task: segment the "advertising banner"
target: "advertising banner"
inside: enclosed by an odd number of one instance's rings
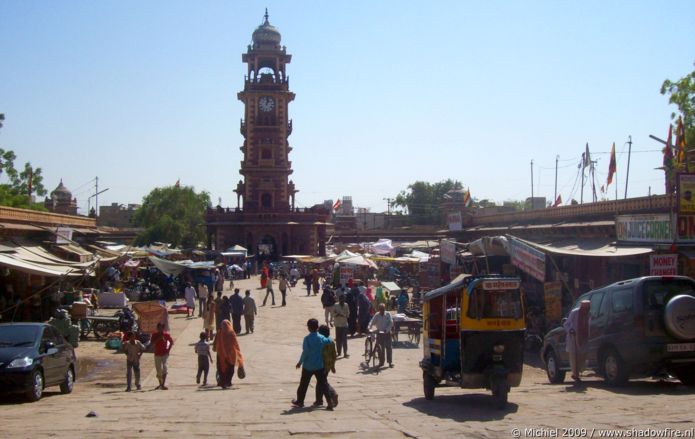
[[[676,224],[677,232],[677,241],[681,243],[686,243],[688,242],[695,243],[695,215],[678,215]]]
[[[441,261],[449,264],[456,265],[456,246],[454,241],[443,239],[440,244],[440,253]]]
[[[353,265],[341,264],[339,269],[340,271],[340,283],[346,285],[350,279],[354,279],[354,269]]]
[[[538,250],[514,238],[510,238],[511,262],[515,266],[541,282],[545,282],[545,254]]]
[[[544,285],[545,316],[548,322],[555,321],[560,321],[562,317],[562,281],[553,281],[551,282],[545,282]]]
[[[650,255],[650,275],[657,276],[672,276],[677,275],[678,261],[678,254],[656,254],[654,255]]]
[[[73,233],[73,229],[69,227],[57,227],[56,232],[56,244],[69,244],[72,240]]]
[[[450,231],[458,231],[462,230],[462,217],[461,212],[450,212],[447,216],[447,221]]]
[[[695,214],[695,174],[691,173],[680,173],[677,177],[678,212],[680,214]]]
[[[672,242],[673,238],[671,220],[669,214],[646,214],[642,215],[620,215],[616,216],[616,234],[618,241],[626,242],[657,243],[667,243]]]

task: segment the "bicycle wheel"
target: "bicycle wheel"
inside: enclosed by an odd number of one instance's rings
[[[373,348],[373,341],[370,336],[365,339],[365,350],[364,352],[365,362],[368,366],[369,364],[372,356]]]
[[[88,337],[88,333],[92,331],[92,327],[91,322],[87,319],[81,319],[80,322],[80,332],[81,338],[85,339]]]
[[[382,348],[381,344],[378,340],[374,346],[372,353],[371,362],[371,366],[375,368],[383,364],[384,362],[383,358],[384,354],[384,350]]]
[[[94,332],[95,337],[99,339],[104,338],[107,336],[110,331],[110,327],[109,323],[105,322],[97,321],[92,324],[93,334]]]

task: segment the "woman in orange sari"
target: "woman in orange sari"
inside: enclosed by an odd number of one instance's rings
[[[217,366],[219,373],[219,385],[224,389],[231,387],[233,375],[234,377],[235,366],[243,367],[244,361],[241,353],[236,334],[233,329],[231,322],[225,319],[215,337],[214,346],[214,350],[217,354]]]

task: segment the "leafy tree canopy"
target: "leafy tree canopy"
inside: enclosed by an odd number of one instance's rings
[[[448,179],[443,181],[435,183],[431,183],[422,181],[417,181],[409,185],[406,191],[401,191],[395,199],[393,205],[397,207],[402,207],[406,209],[413,220],[415,224],[441,224],[441,212],[440,205],[444,199],[444,195],[449,191],[453,189],[462,189],[462,185],[459,181]]]
[[[14,163],[16,156],[13,151],[0,148],[0,178],[3,177],[7,179],[7,183],[0,184],[0,205],[44,211],[46,210],[41,204],[32,202],[31,195],[35,194],[43,197],[47,192],[43,185],[42,168],[33,168],[30,162],[25,163],[23,169],[18,171],[15,167]]]
[[[204,211],[210,204],[210,195],[206,192],[195,193],[193,187],[185,186],[171,186],[167,187],[156,188],[144,197],[142,205],[134,214],[134,224],[146,228],[136,239],[136,245],[146,245],[156,242],[163,242],[182,247],[189,248],[197,246],[205,240],[204,219]]]
[[[679,116],[683,117],[683,122],[686,133],[686,143],[690,149],[695,144],[695,70],[676,81],[665,80],[661,87],[661,95],[669,95],[669,103],[676,105],[680,113],[672,113],[671,117],[675,120]]]

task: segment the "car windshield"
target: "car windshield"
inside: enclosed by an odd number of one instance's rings
[[[695,296],[694,289],[695,285],[692,281],[685,279],[659,279],[645,282],[643,288],[646,308],[655,310],[662,309],[671,297],[680,294],[687,294]]]
[[[8,326],[0,326],[0,347],[15,347],[32,346],[40,335],[40,327],[36,326],[14,325]]]

